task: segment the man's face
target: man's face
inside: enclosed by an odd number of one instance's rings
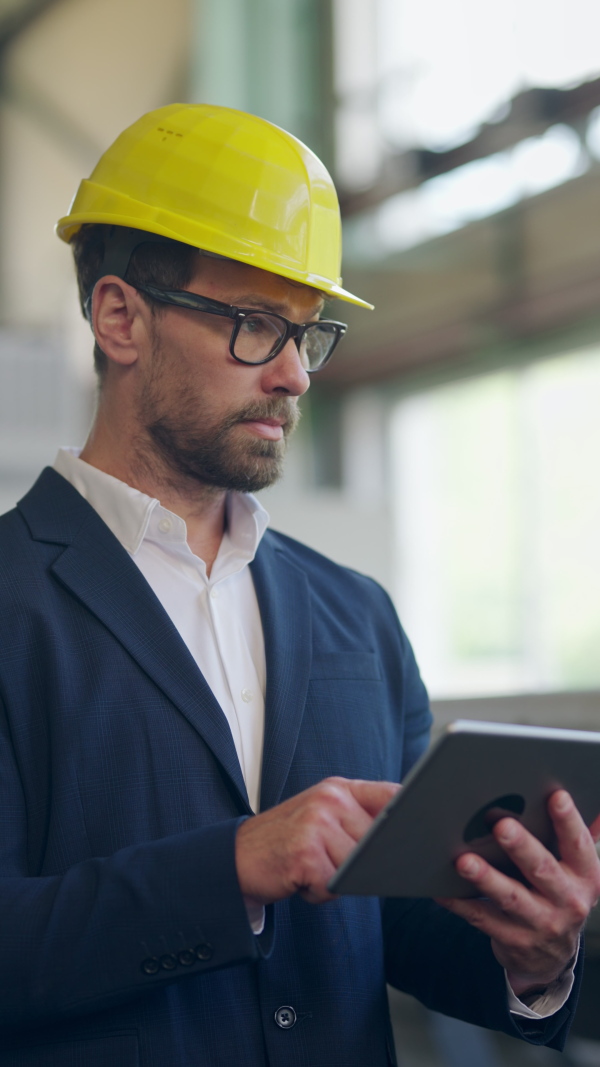
[[[156,453],[174,475],[224,489],[254,492],[273,483],[281,475],[287,439],[299,420],[298,397],[308,389],[309,380],[294,342],[290,340],[274,360],[254,367],[237,362],[228,351],[233,320],[170,306],[164,306],[153,322],[153,344],[144,368],[139,404],[140,422]],[[199,257],[198,269],[188,290],[233,305],[274,311],[297,323],[317,319],[323,301],[317,291],[267,272],[241,264]]]

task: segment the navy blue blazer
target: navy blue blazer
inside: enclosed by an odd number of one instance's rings
[[[503,976],[485,937],[428,901],[346,898],[316,908],[295,897],[269,908],[264,934],[253,936],[235,875],[234,839],[238,823],[252,813],[227,721],[185,645],[137,567],[93,509],[63,477],[48,468],[17,508],[0,521],[0,1067],[188,1067],[297,1067],[386,1067],[395,1062],[385,993],[385,979],[436,1009],[517,1035],[524,1027],[530,1040],[560,1045],[570,1013],[569,1005],[545,1024],[519,1024],[506,1011]],[[329,775],[400,780],[425,745],[431,717],[412,652],[386,594],[371,580],[345,569],[283,536],[267,531],[252,568],[265,634],[268,679],[261,806],[266,809]],[[274,1016],[282,1005],[294,1008],[296,1024],[282,1030]]]

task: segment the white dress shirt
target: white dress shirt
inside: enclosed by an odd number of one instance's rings
[[[139,567],[189,649],[228,720],[253,812],[259,812],[265,709],[266,674],[264,639],[261,619],[249,565],[253,559],[270,517],[251,494],[228,493],[226,529],[209,578],[205,563],[189,549],[185,520],[161,506],[159,502],[80,459],[76,449],[60,449],[54,464],[55,470],[71,483],[92,506]],[[531,1018],[543,1018],[554,1014],[567,1000],[575,980],[571,969],[528,1006],[519,1001],[506,980],[509,1008],[513,1013]],[[254,933],[262,933],[265,909],[246,904]]]

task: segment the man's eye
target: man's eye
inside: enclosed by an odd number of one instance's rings
[[[242,324],[240,332],[249,336],[251,335],[257,337],[278,335],[281,331],[278,327],[277,321],[265,315],[252,315],[245,318]]]
[[[262,325],[256,318],[246,318],[242,324],[241,328],[241,332],[248,334],[254,334],[259,333]]]

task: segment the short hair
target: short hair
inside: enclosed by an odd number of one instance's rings
[[[198,250],[191,246],[180,242],[171,241],[167,244],[152,242],[152,235],[148,234],[149,240],[141,244],[133,251],[124,278],[130,285],[149,284],[165,289],[184,289],[192,280],[197,262]],[[84,224],[72,238],[71,245],[73,252],[82,314],[86,317],[86,302],[97,280],[101,277],[105,251],[105,227],[98,224]],[[95,369],[100,387],[106,375],[108,364],[107,356],[95,340],[93,353]],[[153,315],[159,316],[163,307],[142,293],[141,295],[152,309]]]

